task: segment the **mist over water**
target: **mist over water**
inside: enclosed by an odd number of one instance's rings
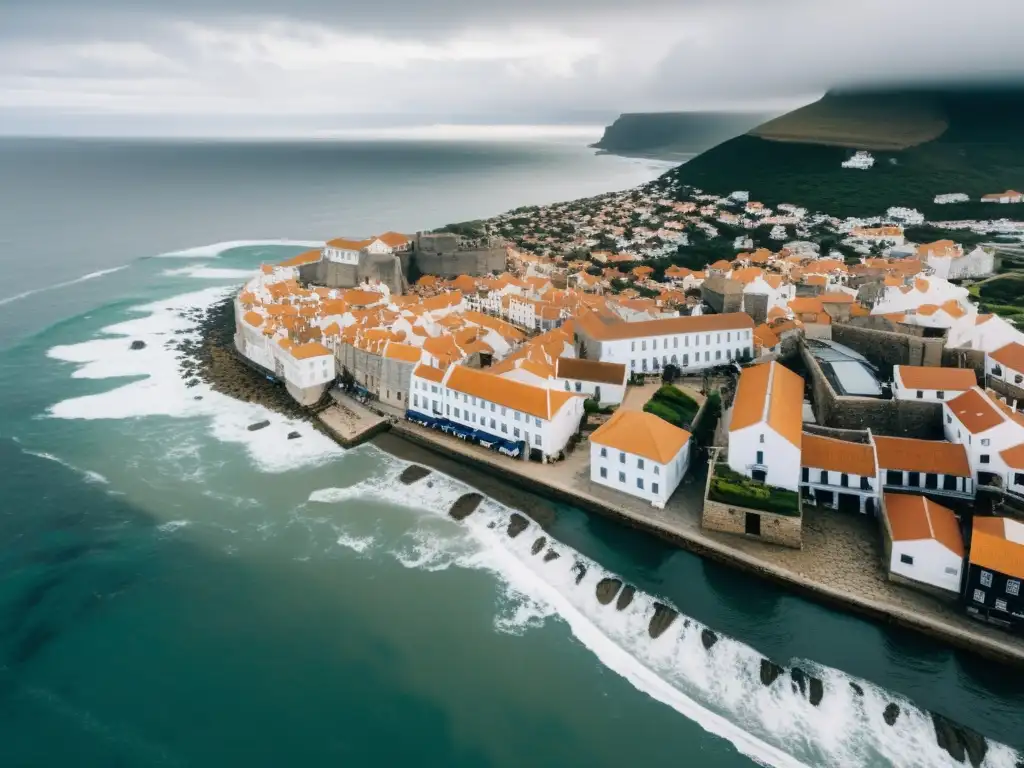
[[[775,765],[949,765],[924,710],[935,709],[992,737],[986,766],[1014,766],[1012,747],[1023,749],[1024,684],[941,647],[832,612],[565,506],[547,532],[532,522],[514,539],[506,531],[513,508],[491,496],[461,525],[448,519],[447,510],[470,486],[438,471],[408,488],[396,480],[408,463],[371,446],[345,452],[305,424],[180,381],[174,344],[196,334],[193,310],[226,295],[263,261],[283,259],[306,246],[281,244],[281,238],[315,241],[339,232],[383,230],[377,200],[349,200],[350,219],[364,227],[292,227],[259,241],[274,215],[300,224],[319,203],[300,193],[307,163],[282,161],[253,180],[277,193],[229,228],[192,221],[214,218],[222,199],[253,194],[243,183],[230,191],[224,178],[194,184],[188,200],[168,201],[163,223],[142,233],[129,215],[121,221],[126,241],[138,237],[140,254],[108,253],[119,238],[86,229],[62,256],[24,222],[9,221],[0,261],[23,281],[25,253],[47,265],[4,296],[46,288],[0,307],[0,324],[13,329],[0,346],[0,461],[4,467],[0,523],[0,740],[6,765],[399,765],[638,765],[672,761],[710,766]],[[138,173],[119,166],[93,182],[132,179],[99,210],[119,211],[178,172],[148,156],[129,155]],[[617,161],[544,146],[525,166],[596,178]],[[424,180],[390,186],[396,229],[424,214],[402,191]],[[595,598],[599,582],[615,578],[637,590],[623,610]],[[822,680],[824,695],[817,708],[789,680],[793,665]],[[656,641],[647,632],[657,602],[672,604],[681,614]],[[521,167],[493,161],[491,190],[513,183]],[[770,688],[758,679],[765,656],[788,669]],[[103,269],[116,256],[128,266],[62,289],[54,286]],[[895,726],[886,725],[881,712],[894,701],[902,710]],[[656,173],[650,167],[627,165],[634,184]],[[190,239],[176,232],[210,227],[211,237]],[[272,425],[255,433],[245,427],[266,417]],[[90,165],[65,147],[69,164]]]

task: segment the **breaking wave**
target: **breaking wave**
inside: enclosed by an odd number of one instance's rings
[[[83,469],[50,453],[33,451],[25,449],[22,449],[25,454],[30,455],[57,463],[75,472],[83,477],[87,482],[101,484],[109,484],[109,480],[101,474],[92,470]]]
[[[154,258],[216,258],[226,251],[245,247],[268,246],[289,246],[313,248],[321,247],[325,244],[323,240],[306,240],[284,239],[271,240],[246,240],[228,241],[159,254]]]
[[[37,294],[71,286],[95,279],[127,269],[131,265],[123,265],[117,267],[95,271],[74,279],[58,283],[50,284],[16,294],[8,297],[0,298],[0,306],[6,305]]]

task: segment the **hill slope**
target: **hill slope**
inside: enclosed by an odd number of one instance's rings
[[[830,94],[818,102],[771,121],[707,151],[662,177],[721,194],[741,188],[768,205],[790,202],[839,216],[882,215],[889,206],[905,205],[922,211],[929,219],[1024,217],[1024,208],[981,204],[977,200],[981,195],[1024,186],[1024,137],[1018,127],[1024,114],[1024,89],[979,89]],[[853,148],[871,149],[876,159],[875,167],[866,171],[840,168]],[[973,202],[953,205],[934,205],[934,195],[955,192],[968,193]]]
[[[762,122],[766,116],[759,113],[668,112],[664,113],[624,113],[606,128],[602,137],[593,147],[617,154],[650,156],[665,159],[686,159],[730,138],[739,135]]]

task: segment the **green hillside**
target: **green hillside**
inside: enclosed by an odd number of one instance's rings
[[[650,156],[668,159],[685,159],[738,135],[761,123],[767,117],[762,114],[745,113],[681,112],[660,113],[624,113],[606,128],[602,137],[593,147],[617,154]]]
[[[785,201],[839,216],[882,215],[888,207],[902,205],[919,209],[930,219],[981,218],[1000,216],[1024,216],[1024,209],[975,202],[984,194],[1024,187],[1024,136],[1018,127],[1024,114],[1024,91],[1018,90],[916,92],[907,96],[913,108],[900,124],[900,142],[917,131],[917,138],[934,133],[938,114],[948,127],[937,138],[900,150],[873,150],[876,166],[866,171],[840,168],[854,148],[834,145],[838,112],[858,121],[845,138],[860,135],[860,146],[876,147],[892,116],[893,93],[885,93],[886,109],[869,109],[871,98],[858,93],[853,110],[840,94],[821,100],[818,114],[805,108],[802,119],[785,124],[786,140],[768,140],[751,134],[761,131],[779,136],[778,120],[714,147],[662,177],[719,194],[739,189],[750,190],[752,198],[773,206]],[[965,204],[934,205],[935,194],[965,192],[973,201]]]

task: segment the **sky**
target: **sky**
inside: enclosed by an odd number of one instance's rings
[[[383,126],[391,128],[443,124],[606,124],[620,112],[722,110],[780,112],[810,101],[832,86],[956,78],[1021,77],[1024,73],[1024,48],[1017,39],[1024,26],[1024,1],[990,0],[982,6],[950,0],[669,0],[373,0],[0,0],[0,133],[324,134]]]

